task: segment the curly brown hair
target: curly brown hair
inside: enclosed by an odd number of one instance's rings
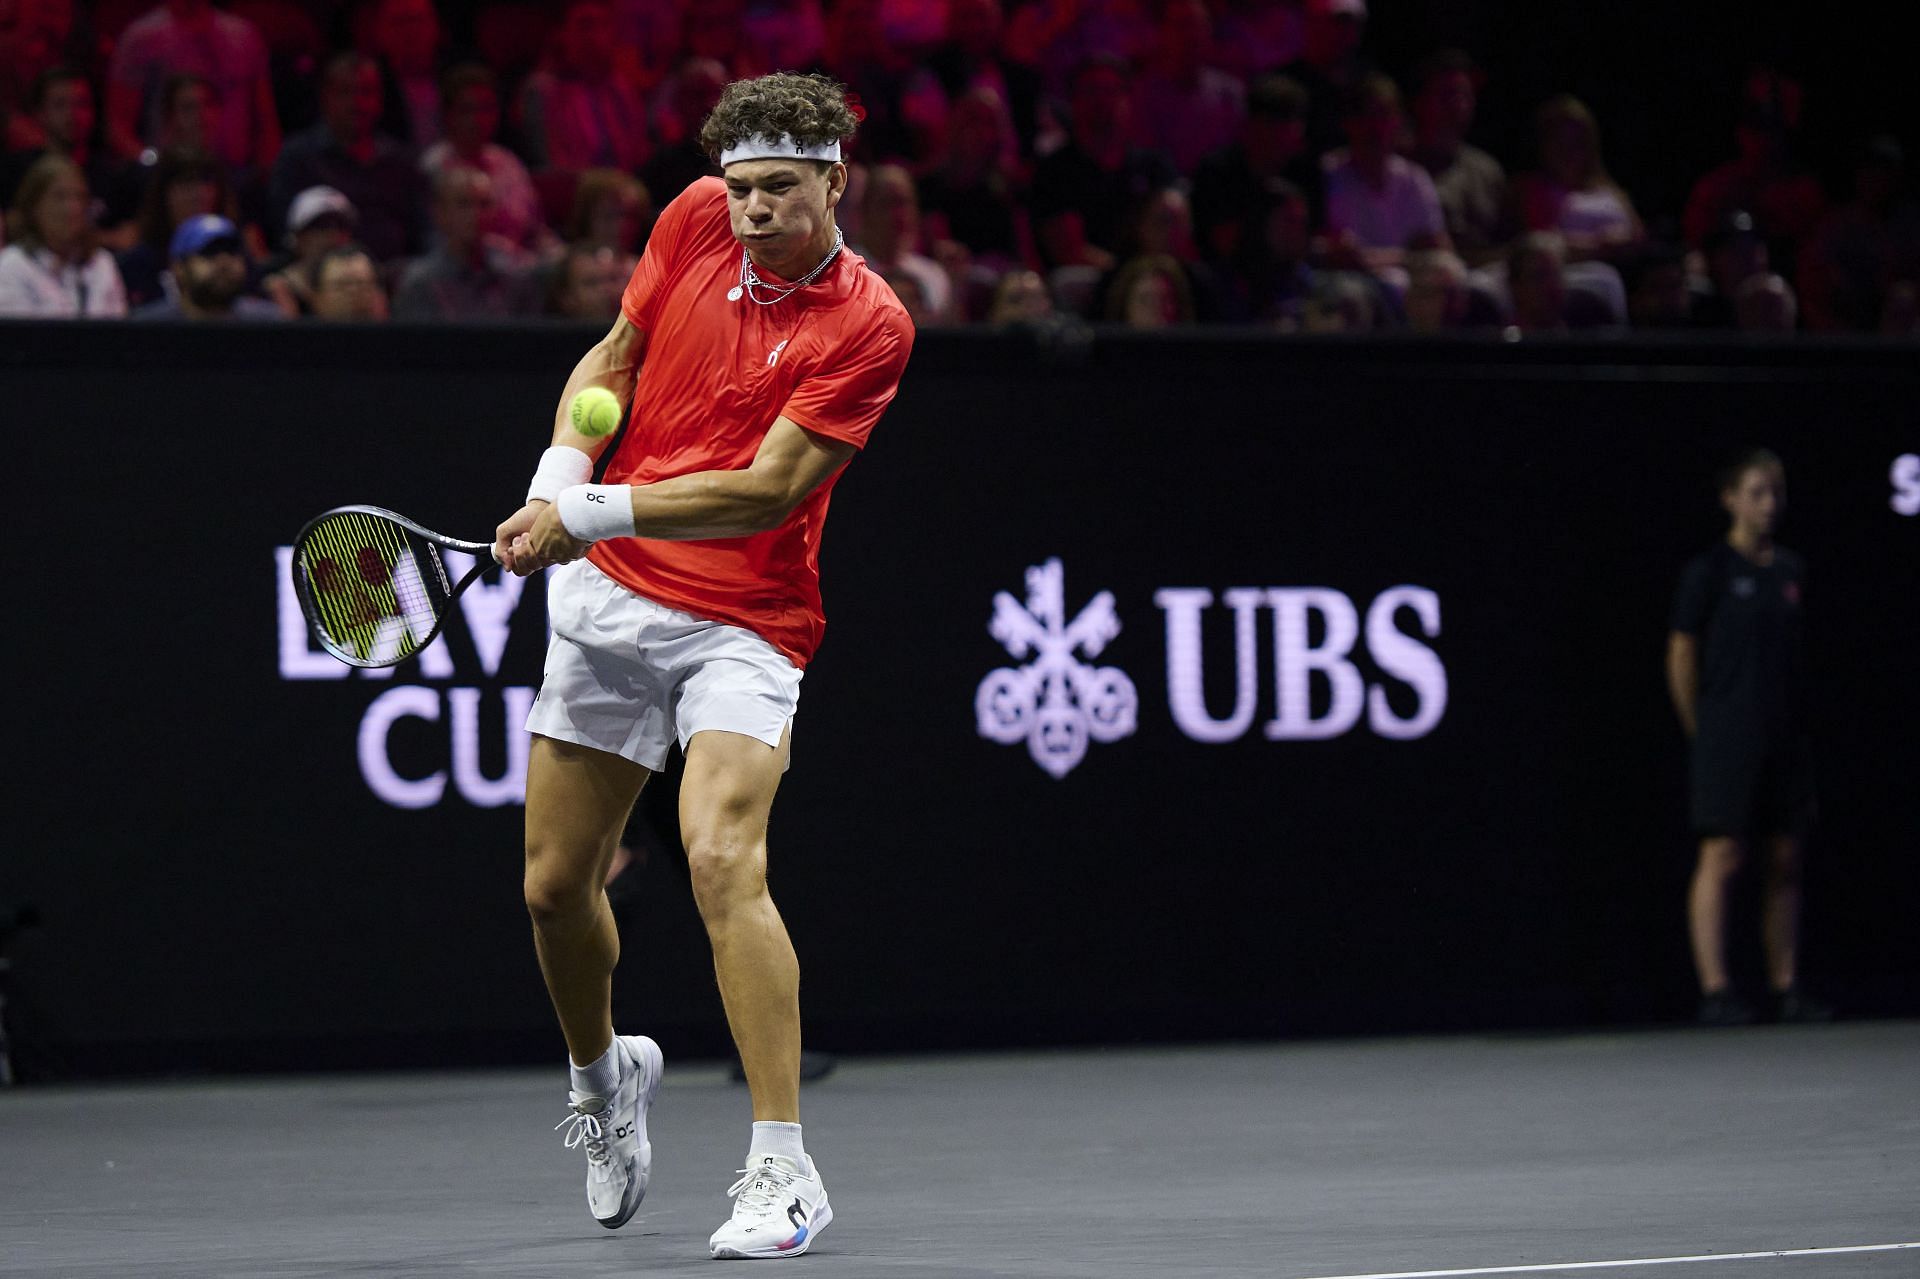
[[[858,120],[846,102],[846,86],[820,73],[779,72],[728,84],[702,126],[699,137],[701,147],[716,159],[726,149],[755,136],[779,137],[785,134],[808,146],[824,145],[851,137],[857,130]]]

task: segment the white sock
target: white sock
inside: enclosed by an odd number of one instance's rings
[[[574,1092],[584,1095],[598,1095],[611,1101],[618,1085],[623,1059],[617,1038],[597,1060],[585,1066],[570,1063],[571,1086]]]
[[[755,1121],[752,1126],[752,1135],[748,1160],[750,1164],[768,1155],[782,1156],[792,1160],[804,1169],[809,1165],[802,1142],[801,1124],[769,1121]]]

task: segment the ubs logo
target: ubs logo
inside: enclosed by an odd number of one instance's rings
[[[1430,642],[1441,633],[1440,597],[1422,586],[1402,585],[1383,590],[1363,608],[1344,592],[1324,587],[1241,587],[1221,593],[1232,638],[1232,704],[1223,716],[1209,706],[1204,634],[1217,597],[1206,588],[1164,588],[1153,595],[1164,621],[1167,711],[1178,733],[1196,743],[1237,741],[1252,732],[1266,692],[1261,674],[1262,622],[1272,634],[1271,714],[1260,730],[1267,740],[1326,740],[1364,728],[1389,740],[1414,740],[1430,734],[1445,715],[1449,694],[1445,664]],[[1123,629],[1114,595],[1103,590],[1069,619],[1061,561],[1053,558],[1028,570],[1025,605],[1005,592],[996,593],[989,633],[1025,665],[995,669],[976,688],[976,730],[985,739],[1007,745],[1025,742],[1036,764],[1060,779],[1085,760],[1091,743],[1111,743],[1136,733],[1140,701],[1132,678],[1117,667],[1091,664]]]
[[[1920,516],[1920,454],[1904,454],[1895,459],[1889,472],[1893,491],[1889,505],[1897,514],[1909,517]]]
[[[1100,592],[1069,620],[1065,613],[1064,568],[1057,557],[1027,570],[1027,599],[1024,606],[1005,591],[996,594],[990,632],[1014,658],[1032,657],[1023,666],[994,669],[978,686],[975,704],[978,732],[989,740],[1010,745],[1024,740],[1034,761],[1055,778],[1062,778],[1085,759],[1090,742],[1114,742],[1135,732],[1138,698],[1131,678],[1114,666],[1095,667],[1080,659],[1096,657],[1121,630],[1112,592]]]

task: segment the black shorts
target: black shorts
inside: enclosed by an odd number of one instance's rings
[[[1804,737],[1778,743],[1746,734],[1704,731],[1694,739],[1691,764],[1690,811],[1692,828],[1698,837],[1746,837],[1805,834],[1813,824],[1816,808],[1811,752]]]

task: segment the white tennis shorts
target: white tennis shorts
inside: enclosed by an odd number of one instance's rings
[[[543,682],[525,726],[532,733],[621,755],[653,771],[663,768],[675,739],[684,750],[695,732],[721,730],[748,735],[778,749],[796,711],[802,672],[764,638],[747,629],[690,615],[641,597],[582,558],[555,571],[548,580],[548,611],[552,633]]]

